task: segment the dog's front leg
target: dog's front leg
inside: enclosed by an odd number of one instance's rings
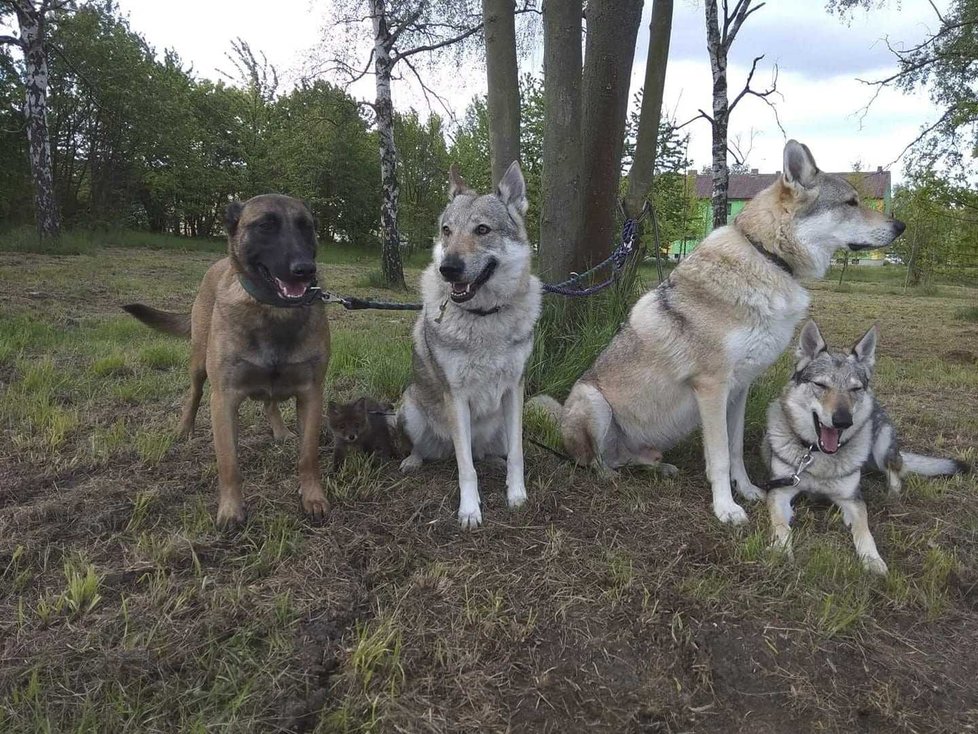
[[[888,571],[887,565],[881,557],[869,528],[867,509],[864,501],[858,498],[848,499],[832,498],[842,511],[845,523],[851,530],[857,553],[865,569],[873,573],[881,575],[886,575]]]
[[[791,530],[790,525],[793,514],[792,501],[800,490],[795,487],[774,488],[767,493],[767,502],[770,518],[772,535],[771,548],[777,551],[785,553],[788,557],[792,557],[791,536]]]
[[[298,470],[300,489],[300,501],[303,511],[316,521],[322,520],[327,512],[328,504],[321,486],[319,458],[319,443],[322,425],[322,384],[318,381],[302,390],[297,396],[297,412],[300,429],[300,447],[298,463]]]
[[[735,524],[745,524],[748,519],[745,511],[733,500],[730,483],[730,460],[727,430],[727,405],[729,394],[728,381],[722,377],[708,377],[695,380],[693,387],[699,410],[701,421],[707,476],[712,488],[714,514],[721,522]]]
[[[729,442],[730,466],[731,477],[735,484],[736,491],[746,500],[759,500],[764,498],[764,492],[750,481],[744,463],[744,437],[746,405],[748,396],[748,386],[731,395],[728,408],[727,423]]]
[[[215,451],[218,467],[218,480],[219,500],[217,514],[217,525],[223,528],[231,528],[244,522],[245,515],[237,453],[238,433],[238,410],[244,396],[237,392],[229,392],[215,387],[211,394],[212,428]]]
[[[452,411],[452,439],[454,446],[459,478],[460,502],[458,513],[458,519],[462,529],[472,529],[479,526],[482,520],[477,478],[472,455],[472,438],[470,409],[467,398],[452,395],[451,405]]]
[[[524,396],[524,387],[522,381],[511,390],[505,391],[503,395],[503,413],[507,442],[507,499],[509,507],[514,508],[523,505],[527,497],[524,479],[523,447],[522,438],[522,420]]]

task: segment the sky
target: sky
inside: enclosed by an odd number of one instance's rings
[[[742,87],[753,58],[764,53],[752,86],[762,90],[770,80],[775,63],[778,68],[778,96],[773,98],[786,134],[809,145],[821,169],[838,171],[849,170],[857,163],[865,170],[889,167],[898,183],[902,172],[901,152],[925,124],[936,118],[936,110],[923,91],[908,95],[886,90],[866,109],[874,89],[858,80],[877,79],[895,71],[895,59],[885,44],[909,46],[925,37],[938,21],[928,0],[890,0],[888,10],[858,11],[848,23],[824,11],[824,0],[770,0],[745,22],[731,50],[728,77],[731,99]],[[120,9],[129,16],[130,25],[157,49],[172,48],[202,77],[215,78],[234,69],[226,56],[234,38],[244,38],[255,51],[261,50],[279,71],[284,87],[302,77],[314,53],[335,38],[329,0],[276,0],[273,7],[234,0],[119,0]],[[676,0],[663,110],[680,123],[694,117],[699,109],[710,110],[712,77],[707,52],[702,0]],[[785,138],[767,104],[748,95],[731,117],[730,138],[748,151],[747,163],[763,172],[780,171]],[[456,68],[428,71],[451,111],[460,118],[473,95],[486,93],[485,70],[472,60]],[[710,162],[710,131],[707,121],[699,120],[684,128],[691,133],[689,156],[697,169]],[[647,0],[633,66],[632,93],[642,86],[648,42],[648,24],[652,2]],[[393,90],[395,106],[427,112],[426,99],[408,82],[397,82]],[[523,71],[541,72],[542,51],[537,48],[520,61]],[[372,78],[366,78],[351,89],[354,94],[368,100],[372,95]],[[935,3],[942,10],[949,0]],[[446,115],[436,102],[435,112]]]

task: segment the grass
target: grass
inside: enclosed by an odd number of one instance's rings
[[[324,526],[309,525],[298,513],[295,440],[273,442],[258,404],[243,406],[239,442],[249,519],[239,534],[225,535],[214,527],[216,476],[206,398],[194,437],[183,443],[173,438],[186,383],[186,343],[151,331],[120,312],[118,305],[138,299],[167,309],[185,309],[215,252],[176,247],[118,249],[119,240],[68,257],[0,249],[0,633],[0,732],[321,731],[733,731],[747,722],[762,731],[965,731],[978,714],[975,587],[978,580],[978,509],[975,476],[940,479],[908,478],[902,499],[889,499],[883,479],[870,473],[862,483],[874,535],[892,573],[880,580],[863,572],[839,512],[819,502],[798,501],[792,561],[769,551],[766,508],[752,505],[748,527],[734,530],[714,522],[697,436],[668,453],[679,477],[629,470],[606,482],[526,442],[528,505],[517,513],[505,508],[505,470],[479,465],[485,527],[462,534],[455,523],[456,475],[451,461],[403,477],[392,463],[357,455],[323,482],[333,510]],[[881,328],[875,388],[911,450],[978,460],[978,336],[970,325],[977,288],[943,280],[924,292],[903,289],[898,269],[849,268],[842,291],[832,279],[813,284],[813,312],[832,346],[847,347],[875,320]],[[395,402],[409,378],[412,314],[349,312],[333,307],[329,396],[345,400],[364,394]],[[619,326],[628,302],[587,301],[568,315],[550,305],[541,328],[562,335],[554,351],[531,357],[530,385],[561,397]],[[383,289],[371,276],[377,257],[351,248],[324,248],[325,278],[337,292],[410,301],[414,293]],[[777,395],[793,368],[788,353],[752,386],[747,415],[748,469],[762,475],[757,455],[766,404]],[[528,408],[525,434],[550,447],[560,447],[559,432],[547,417]],[[406,277],[415,285],[420,261],[410,262]]]

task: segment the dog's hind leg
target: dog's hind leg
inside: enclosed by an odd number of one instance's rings
[[[523,505],[527,497],[524,480],[523,443],[522,419],[524,395],[524,387],[522,381],[518,385],[505,392],[502,399],[507,451],[506,457],[507,477],[507,501],[510,508],[515,508]]]
[[[178,435],[181,440],[186,440],[193,434],[196,416],[202,396],[203,388],[207,375],[203,362],[197,360],[192,357],[190,367],[190,376],[191,386],[183,408]]]
[[[613,412],[611,406],[596,387],[586,383],[580,382],[575,385],[564,406],[561,430],[565,450],[576,463],[595,467],[604,477],[613,476],[612,468],[607,465],[602,451],[613,420]]]
[[[241,488],[241,478],[237,456],[238,438],[238,409],[244,397],[242,393],[225,391],[215,387],[211,393],[212,431],[218,467],[218,482],[219,498],[217,514],[217,524],[224,528],[230,528],[242,523],[246,519]]]
[[[865,502],[861,499],[846,499],[832,498],[842,511],[845,523],[851,530],[857,554],[866,570],[881,575],[886,575],[888,568],[879,553],[868,525],[868,516]]]
[[[321,485],[319,458],[319,445],[322,427],[323,409],[323,399],[322,378],[301,389],[296,399],[297,412],[301,435],[298,465],[298,470],[300,489],[300,500],[303,511],[315,521],[321,521],[326,515],[328,504]]]
[[[265,414],[271,428],[274,440],[279,441],[283,441],[293,436],[293,434],[284,423],[278,402],[270,399],[265,401]]]
[[[694,379],[693,387],[700,414],[707,476],[712,488],[714,514],[722,523],[743,524],[749,521],[746,512],[733,500],[730,482],[730,457],[727,430],[727,406],[729,395],[727,376],[708,376]]]
[[[728,405],[727,424],[729,447],[731,479],[735,489],[744,499],[755,501],[765,498],[764,492],[750,481],[744,463],[744,435],[746,406],[748,394],[748,388],[744,387],[732,394]]]

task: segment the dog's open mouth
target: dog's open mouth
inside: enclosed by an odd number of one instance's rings
[[[839,448],[842,429],[826,426],[821,422],[816,413],[813,412],[813,419],[816,434],[818,438],[817,442],[819,450],[826,454],[833,454],[837,452]]]
[[[313,282],[313,279],[290,279],[284,280],[274,276],[263,266],[259,264],[258,268],[267,282],[271,285],[279,297],[287,301],[297,301],[304,298]]]
[[[450,299],[456,303],[463,303],[472,299],[476,294],[481,286],[490,279],[499,262],[493,257],[474,280],[466,282],[451,282]]]

